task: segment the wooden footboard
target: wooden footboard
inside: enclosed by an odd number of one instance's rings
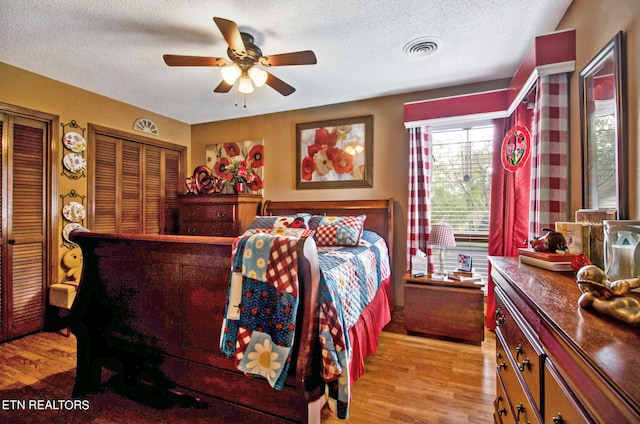
[[[219,344],[230,273],[232,238],[117,234],[100,234],[77,229],[70,237],[83,249],[84,267],[80,289],[70,314],[70,328],[77,338],[77,373],[73,396],[81,396],[101,390],[103,366],[113,370],[120,376],[124,385],[135,390],[153,388],[155,393],[175,392],[203,394],[264,413],[266,418],[299,422],[320,421],[319,411],[310,417],[308,412],[322,403],[323,383],[319,374],[320,358],[317,342],[317,302],[319,274],[316,248],[313,239],[302,239],[298,245],[301,302],[290,375],[283,390],[275,391],[264,381],[246,376],[235,368],[233,360],[220,353]]]

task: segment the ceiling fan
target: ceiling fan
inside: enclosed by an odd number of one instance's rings
[[[266,83],[285,97],[295,92],[295,88],[261,68],[263,67],[316,64],[317,60],[314,52],[310,50],[265,56],[263,56],[259,47],[255,45],[253,36],[247,33],[241,32],[235,22],[223,18],[215,17],[213,19],[228,44],[227,54],[229,59],[214,57],[171,55],[167,54],[163,55],[165,63],[170,66],[220,66],[223,80],[213,91],[217,93],[228,93],[237,81],[238,83],[238,92],[248,94],[254,91],[254,86],[259,87]]]

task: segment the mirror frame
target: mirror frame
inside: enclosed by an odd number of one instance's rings
[[[627,90],[626,79],[626,51],[624,43],[624,33],[620,30],[584,68],[579,74],[580,114],[581,123],[583,179],[582,184],[582,206],[587,209],[599,209],[597,205],[591,204],[588,194],[591,182],[595,176],[589,172],[593,159],[594,151],[593,147],[594,139],[589,123],[594,113],[588,103],[594,96],[593,86],[589,86],[587,82],[600,70],[610,55],[613,60],[615,115],[615,144],[616,178],[617,191],[616,195],[618,220],[628,219],[629,201],[628,167],[627,118],[626,95]]]

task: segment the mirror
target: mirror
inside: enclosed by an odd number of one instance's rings
[[[628,219],[628,189],[626,115],[626,105],[625,101],[626,91],[625,71],[626,65],[623,33],[621,30],[594,58],[579,74],[579,82],[581,113],[582,152],[583,168],[583,207],[587,209],[616,209],[619,220]]]

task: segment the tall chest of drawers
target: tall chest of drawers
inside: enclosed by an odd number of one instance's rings
[[[243,233],[258,213],[262,197],[254,195],[221,195],[179,195],[179,233],[185,235],[210,236],[221,236],[234,237]]]
[[[573,274],[552,272],[520,263],[517,258],[491,257],[492,277],[495,284],[496,304],[496,397],[494,401],[494,422],[499,423],[640,423],[640,335],[637,328],[579,307],[577,303],[580,293]]]

